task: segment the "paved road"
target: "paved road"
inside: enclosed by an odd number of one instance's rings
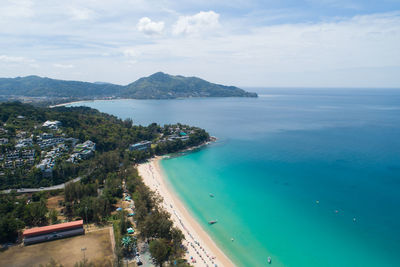
[[[74,183],[81,180],[82,177],[78,177],[74,179],[69,181],[62,184],[52,186],[48,187],[32,188],[25,188],[13,189],[3,190],[2,193],[9,193],[12,191],[10,190],[15,190],[19,193],[30,193],[44,191],[48,191],[52,190],[63,189],[65,188],[65,184],[72,183],[70,182]]]

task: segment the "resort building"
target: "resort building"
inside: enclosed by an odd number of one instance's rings
[[[23,237],[25,245],[35,244],[36,243],[49,241],[62,238],[74,236],[81,235],[85,233],[83,226],[83,220],[78,220],[80,221],[76,221],[58,224],[47,226],[28,229],[23,232]]]
[[[75,163],[77,160],[86,159],[87,159],[94,155],[94,152],[96,148],[96,144],[93,142],[89,140],[88,140],[81,144],[77,144],[74,149],[73,153],[67,161]]]
[[[9,140],[6,138],[0,138],[0,145],[8,144]]]
[[[20,139],[18,140],[16,145],[15,146],[16,149],[18,149],[32,146],[33,142],[32,138],[28,138],[24,139]]]
[[[17,151],[11,151],[13,152],[9,152],[6,154],[6,158],[9,160],[14,160],[19,158],[19,152]]]
[[[35,150],[25,150],[20,154],[22,154],[22,158],[25,159],[34,158],[35,154]]]
[[[51,133],[44,133],[40,134],[40,137],[43,139],[48,139],[53,137],[53,134]]]
[[[20,159],[16,159],[15,162],[15,167],[18,168],[22,167],[24,164],[24,160]]]
[[[45,127],[47,127],[51,129],[56,129],[54,130],[58,129],[58,127],[62,125],[60,121],[52,121],[46,120],[48,121],[44,122],[42,126]]]
[[[129,147],[129,150],[132,151],[148,151],[151,147],[152,142],[150,141],[143,141],[135,144],[131,144]]]
[[[44,148],[52,147],[65,142],[65,139],[62,137],[57,137],[55,138],[50,138],[42,140],[38,140],[37,144],[38,144],[41,149],[46,149]]]
[[[4,163],[4,167],[9,169],[14,167],[13,161],[7,161]]]

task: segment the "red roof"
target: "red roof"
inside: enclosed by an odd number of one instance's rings
[[[37,235],[51,233],[53,232],[65,230],[72,229],[80,227],[83,227],[83,220],[78,220],[80,221],[76,221],[58,224],[47,226],[28,229],[23,232],[24,237]]]

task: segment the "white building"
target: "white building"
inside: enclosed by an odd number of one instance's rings
[[[6,138],[0,138],[0,145],[3,145],[8,143],[10,141]]]
[[[58,129],[58,127],[62,125],[60,121],[52,121],[46,120],[48,121],[44,122],[42,126],[45,127],[47,127],[51,129]]]

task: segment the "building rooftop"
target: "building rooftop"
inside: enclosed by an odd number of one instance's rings
[[[23,232],[23,236],[25,237],[30,236],[42,234],[53,233],[51,232],[61,231],[65,230],[79,227],[83,227],[83,220],[78,220],[80,221],[75,221],[71,222],[63,223],[47,226],[28,229]]]

